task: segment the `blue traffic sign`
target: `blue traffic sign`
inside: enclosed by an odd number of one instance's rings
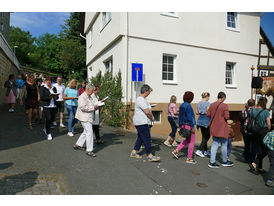
[[[143,64],[133,63],[132,64],[132,81],[135,82],[142,82],[143,80]]]

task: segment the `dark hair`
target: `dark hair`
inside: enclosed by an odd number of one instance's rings
[[[40,78],[37,78],[36,81],[36,83],[41,82],[42,82],[44,81]]]
[[[98,85],[94,85],[95,87],[95,91],[99,89],[99,86]]]
[[[247,105],[248,107],[255,106],[255,100],[253,99],[249,99],[247,103]]]
[[[52,83],[52,78],[49,76],[47,76],[45,80],[46,81],[51,81]]]
[[[266,97],[261,96],[259,100],[264,100],[266,103],[266,105],[268,101]]]
[[[151,91],[151,87],[149,85],[145,84],[141,87],[141,94],[143,94],[147,91]]]
[[[223,92],[219,92],[217,98],[219,99],[226,98],[226,94]]]
[[[192,103],[190,102],[192,102],[194,97],[194,93],[190,91],[186,91],[183,97],[184,102]]]
[[[264,109],[266,109],[266,105],[267,101],[266,103],[266,98],[260,98],[257,104],[257,106],[259,106],[263,108]]]
[[[11,78],[15,79],[15,75],[14,74],[10,74],[9,76],[9,80],[13,79]]]

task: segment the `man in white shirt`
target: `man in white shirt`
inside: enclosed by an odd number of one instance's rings
[[[60,114],[60,127],[65,127],[65,125],[63,123],[64,104],[63,96],[65,88],[65,87],[62,83],[62,78],[63,77],[59,76],[57,78],[57,83],[56,83],[52,86],[56,87],[57,91],[58,94],[59,92],[59,97],[56,101],[57,112],[55,117],[55,120],[56,120],[57,113],[59,112]],[[57,125],[56,121],[54,121],[53,124],[54,126],[58,126]]]

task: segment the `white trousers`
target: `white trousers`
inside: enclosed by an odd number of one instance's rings
[[[83,147],[83,146],[86,141],[86,151],[88,152],[92,152],[93,150],[93,132],[92,123],[90,122],[81,122],[82,125],[84,129],[83,133],[81,135],[76,143],[76,145]]]

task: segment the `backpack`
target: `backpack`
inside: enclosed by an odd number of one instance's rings
[[[249,120],[247,126],[247,132],[250,133],[254,134],[255,133],[259,133],[262,127],[261,127],[257,121],[257,119],[261,112],[265,111],[263,110],[262,110],[255,116],[257,117],[254,117],[250,115]]]

